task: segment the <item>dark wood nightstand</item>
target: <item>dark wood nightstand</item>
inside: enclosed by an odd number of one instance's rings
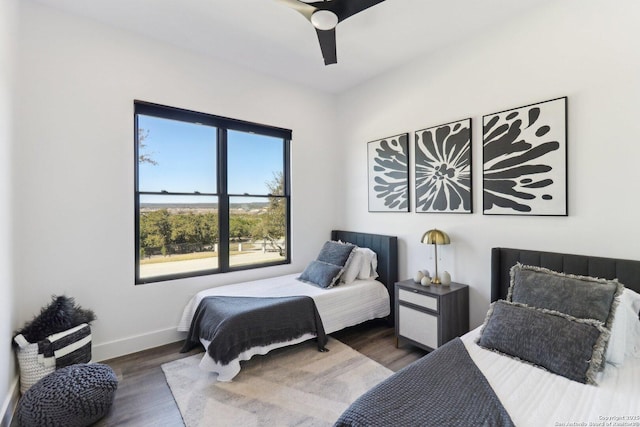
[[[439,285],[423,286],[410,279],[395,283],[395,324],[396,342],[398,346],[401,340],[405,340],[425,350],[434,350],[454,338],[462,335],[469,331],[469,286],[453,282],[448,286]]]

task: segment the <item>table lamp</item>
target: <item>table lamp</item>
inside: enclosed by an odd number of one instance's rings
[[[444,232],[440,230],[436,229],[431,229],[424,233],[422,237],[422,243],[435,245],[435,273],[432,278],[431,283],[437,285],[441,283],[440,279],[438,275],[438,260],[437,249],[438,245],[445,245],[450,244],[450,239],[448,235]]]

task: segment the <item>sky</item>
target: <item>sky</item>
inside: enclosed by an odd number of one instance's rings
[[[138,119],[139,128],[144,129],[147,136],[144,140],[145,147],[140,152],[155,161],[155,165],[145,162],[139,163],[139,191],[152,191],[216,193],[216,158],[217,154],[216,141],[216,128],[209,126],[147,116],[139,114]],[[274,180],[274,172],[281,172],[283,165],[283,139],[229,130],[228,135],[228,194],[256,194],[263,195],[269,193],[265,183]],[[217,201],[215,197],[161,196],[145,196],[143,202],[156,202],[160,200],[171,203],[184,202],[200,202],[213,203]]]

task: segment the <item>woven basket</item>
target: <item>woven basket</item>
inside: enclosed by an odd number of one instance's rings
[[[26,345],[18,347],[17,351],[17,355],[20,371],[20,391],[23,394],[38,381],[45,376],[55,371],[55,365],[51,366],[47,366],[38,360],[38,343],[29,343]],[[18,339],[23,335],[18,335],[14,340]]]
[[[14,340],[18,346],[16,351],[20,370],[20,390],[22,394],[41,379],[57,369],[76,363],[85,363],[91,361],[91,333],[89,324],[82,324],[68,330],[52,335],[37,343],[30,343],[21,335],[16,336]]]

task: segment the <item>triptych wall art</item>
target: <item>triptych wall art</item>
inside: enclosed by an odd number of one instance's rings
[[[567,96],[483,116],[482,126],[483,160],[483,215],[527,215],[564,216],[568,215],[567,202]],[[472,213],[472,118],[461,120],[415,131],[414,162],[415,211],[423,213]],[[404,133],[368,143],[369,212],[410,212],[409,184],[409,133]]]
[[[415,135],[415,178],[416,212],[448,212],[471,213],[472,209],[471,178],[471,118],[418,131]]]
[[[567,132],[566,115],[567,98],[563,97],[545,102],[483,116],[483,214],[541,215],[560,216],[567,215]]]
[[[409,212],[409,206],[409,134],[406,133],[375,141],[369,142],[367,148],[368,152],[369,212]]]

